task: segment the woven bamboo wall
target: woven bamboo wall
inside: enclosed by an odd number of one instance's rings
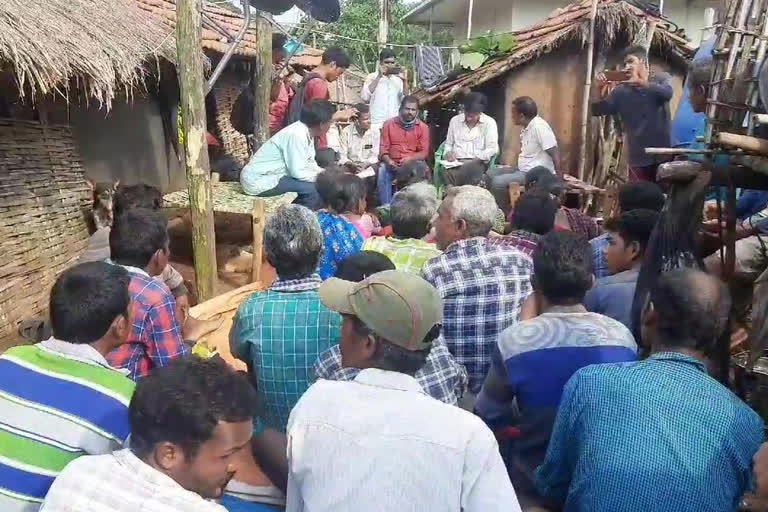
[[[0,341],[4,344],[16,338],[17,326],[21,320],[46,313],[50,289],[57,275],[72,264],[87,244],[88,232],[83,210],[88,201],[89,194],[82,167],[69,127],[57,125],[44,126],[36,122],[0,118]]]
[[[215,118],[216,128],[215,135],[220,139],[225,151],[231,156],[241,165],[245,165],[249,157],[247,139],[232,126],[230,119],[232,108],[237,98],[241,91],[241,87],[234,77],[228,76],[225,74],[219,79],[212,92],[214,96],[216,107]]]

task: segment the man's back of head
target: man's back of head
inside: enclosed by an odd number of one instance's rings
[[[158,188],[145,184],[138,184],[134,185],[122,185],[117,188],[114,201],[114,211],[116,216],[131,209],[140,208],[154,210],[159,210],[163,202],[162,195]]]
[[[316,271],[323,248],[323,235],[316,216],[312,211],[305,207],[298,205],[288,205],[280,208],[266,223],[264,233],[264,244],[267,261],[276,269],[278,276],[282,279],[299,279],[308,277]]]
[[[533,190],[522,195],[515,206],[514,211],[514,225],[516,229],[522,230],[541,235],[544,235],[549,232],[554,228],[555,219],[559,205],[557,201],[547,192],[538,190]]]
[[[499,210],[493,195],[485,189],[476,186],[467,185],[463,186],[450,188],[438,210],[438,216],[434,224],[438,247],[444,250],[452,243],[464,239],[476,237],[487,237],[494,225]]]
[[[570,232],[557,232],[553,231],[542,237],[533,256],[534,270],[533,283],[535,291],[550,305],[555,306],[580,304],[593,283],[591,249],[589,243],[580,235]]]
[[[392,227],[394,236],[400,239],[422,239],[429,231],[429,225],[438,208],[438,202],[434,187],[428,184],[416,183],[396,193],[390,206]]]
[[[111,257],[114,262],[121,265],[133,267],[146,271],[152,275],[159,275],[167,264],[169,252],[168,246],[169,242],[166,219],[160,212],[139,208],[126,211],[117,218],[110,233],[110,245]]]
[[[660,212],[664,205],[665,201],[665,197],[663,192],[657,184],[646,181],[623,184],[619,190],[618,199],[618,206],[621,213],[638,209],[645,209]]]

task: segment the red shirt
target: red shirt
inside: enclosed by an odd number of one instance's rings
[[[304,87],[304,104],[314,100],[329,100],[330,96],[328,82],[324,79],[318,77],[307,82]],[[323,149],[328,147],[326,133],[317,139],[316,144],[316,149]]]
[[[281,83],[276,100],[270,104],[269,113],[269,122],[270,134],[273,135],[282,129],[285,125],[285,118],[289,107],[293,92],[285,83]]]
[[[394,118],[385,122],[381,130],[380,149],[380,156],[388,155],[398,167],[406,160],[426,160],[429,152],[429,130],[427,125],[419,120],[417,120],[415,126],[409,130],[405,130],[400,123],[399,118]]]

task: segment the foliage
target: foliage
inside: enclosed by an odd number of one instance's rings
[[[507,54],[517,47],[518,41],[512,34],[494,34],[489,31],[486,35],[474,38],[460,45],[459,50],[461,56],[459,64],[464,68],[474,70],[478,68],[490,59]]]
[[[371,73],[377,69],[379,48],[375,43],[379,29],[380,13],[379,0],[342,0],[341,17],[337,22],[319,26],[319,33],[307,39],[306,43],[322,48],[333,46],[339,46],[346,49],[356,66]],[[428,43],[430,39],[428,27],[404,24],[401,19],[414,5],[406,6],[403,0],[390,0],[391,11],[389,31],[389,43],[400,44]],[[450,30],[444,27],[435,27],[433,34],[433,44],[441,46],[450,45],[453,39]],[[403,64],[410,64],[412,60],[412,50],[407,48],[393,47],[399,62]],[[364,43],[345,39],[345,37],[369,41]],[[304,27],[298,27],[297,32],[301,32]]]

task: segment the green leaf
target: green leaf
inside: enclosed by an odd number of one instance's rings
[[[518,43],[516,38],[511,34],[503,34],[496,36],[497,46],[498,51],[502,53],[508,53],[516,47]]]
[[[487,56],[481,53],[475,52],[468,53],[462,54],[460,60],[459,64],[464,68],[471,70],[477,69],[487,60]]]

